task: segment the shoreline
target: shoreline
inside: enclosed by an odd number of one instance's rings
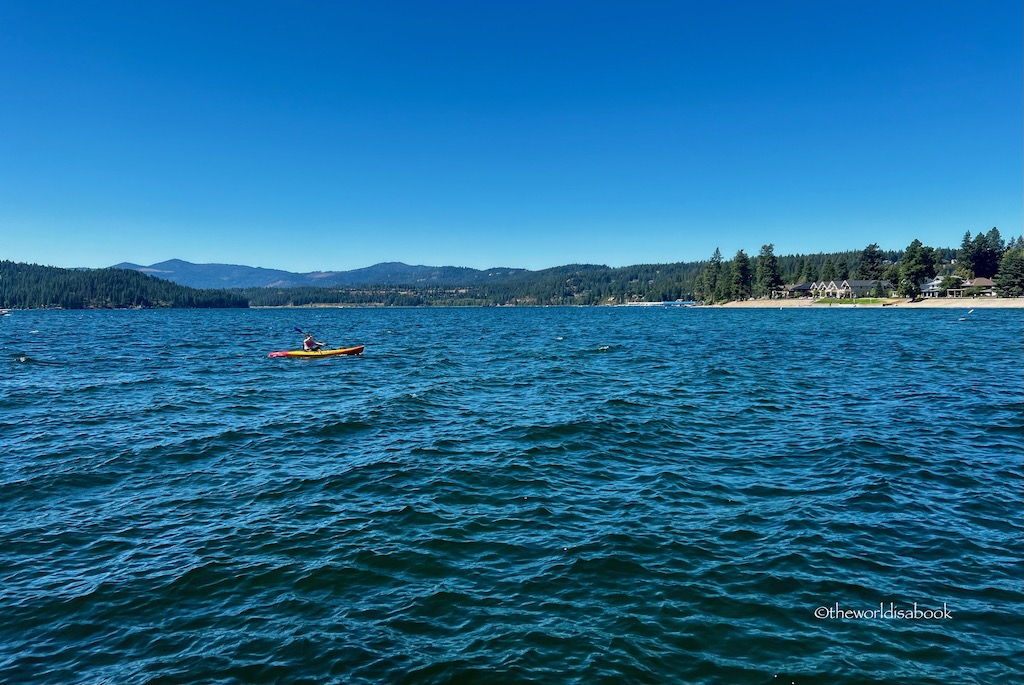
[[[931,309],[1024,309],[1024,298],[979,297],[975,298],[928,298],[915,303],[906,298],[881,298],[875,303],[820,302],[806,298],[734,301],[723,304],[707,305],[690,305],[685,308],[750,308],[754,309],[829,308],[876,308]],[[438,305],[400,305],[336,303],[312,303],[300,305],[256,305],[248,309],[350,309],[412,309],[434,307]],[[454,305],[460,308],[569,307],[598,307],[639,308],[680,307],[672,302],[636,302],[620,304],[560,305]]]
[[[11,317],[17,312],[42,311],[115,311],[144,310],[259,309],[411,309],[449,307],[464,308],[588,308],[702,308],[792,309],[855,308],[948,309],[1024,309],[1024,298],[979,297],[975,298],[928,298],[915,303],[905,298],[881,299],[873,303],[821,302],[806,298],[735,301],[722,304],[702,305],[682,305],[672,302],[635,302],[619,304],[563,305],[488,305],[474,304],[452,305],[388,305],[381,303],[313,303],[298,305],[260,305],[232,308],[177,307],[87,307],[80,309],[65,309],[56,307],[12,309],[1,318]]]
[[[917,302],[912,302],[906,298],[881,299],[876,303],[859,303],[819,302],[807,299],[788,299],[735,301],[720,305],[709,305],[714,307],[729,308],[881,308],[896,307],[902,309],[1024,309],[1024,298],[977,297],[975,298],[927,298]]]

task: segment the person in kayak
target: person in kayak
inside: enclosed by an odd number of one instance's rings
[[[303,342],[303,350],[308,351],[315,351],[320,349],[326,344],[315,340],[312,333],[306,333],[305,338]]]

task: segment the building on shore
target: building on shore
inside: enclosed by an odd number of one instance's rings
[[[879,291],[881,297],[889,297],[895,289],[889,280],[874,280],[844,279],[842,280],[824,280],[812,283],[810,289],[813,296],[820,298],[831,298],[840,299],[872,296]]]
[[[965,280],[959,288],[951,288],[947,289],[947,296],[957,298],[957,297],[974,296],[994,297],[997,295],[996,290],[996,285],[992,279],[983,277],[978,277],[971,279]]]

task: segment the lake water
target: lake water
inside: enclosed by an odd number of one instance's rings
[[[204,311],[20,311],[0,321],[0,683],[703,683],[1024,683],[1021,501],[1024,496],[1024,310],[750,310],[631,308],[355,309]],[[266,357],[301,341],[297,326],[336,346],[366,344],[364,357],[309,361]]]

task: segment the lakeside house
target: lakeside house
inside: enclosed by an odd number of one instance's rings
[[[812,289],[813,283],[809,282],[798,284],[785,285],[780,291],[782,297],[786,298],[797,297],[808,297],[812,296]]]
[[[813,296],[820,298],[833,298],[837,299],[863,297],[871,296],[877,288],[881,289],[884,297],[890,296],[894,288],[889,280],[874,280],[844,279],[840,280],[819,281],[811,284],[810,291]]]
[[[992,279],[983,277],[977,277],[977,278],[965,280],[959,288],[951,288],[947,289],[947,296],[957,298],[967,296],[975,296],[994,297],[997,295],[996,290],[996,284]]]
[[[876,296],[876,289],[881,288],[881,297],[890,297],[894,295],[895,288],[889,280],[836,279],[785,285],[776,289],[774,296],[785,298],[846,299]],[[920,297],[928,298],[994,297],[998,296],[996,283],[990,278],[984,277],[965,279],[959,276],[952,276],[952,282],[949,276],[936,276],[920,284]],[[957,283],[955,287],[942,288],[943,283]]]
[[[927,298],[933,298],[943,296],[943,292],[941,285],[945,280],[942,276],[937,276],[921,285],[921,296]]]
[[[981,296],[993,297],[997,295],[996,285],[992,279],[981,277],[965,280],[958,276],[951,277],[961,283],[955,287],[942,289],[941,285],[946,279],[940,276],[935,277],[921,285],[921,296],[926,298],[947,297],[955,298]]]

